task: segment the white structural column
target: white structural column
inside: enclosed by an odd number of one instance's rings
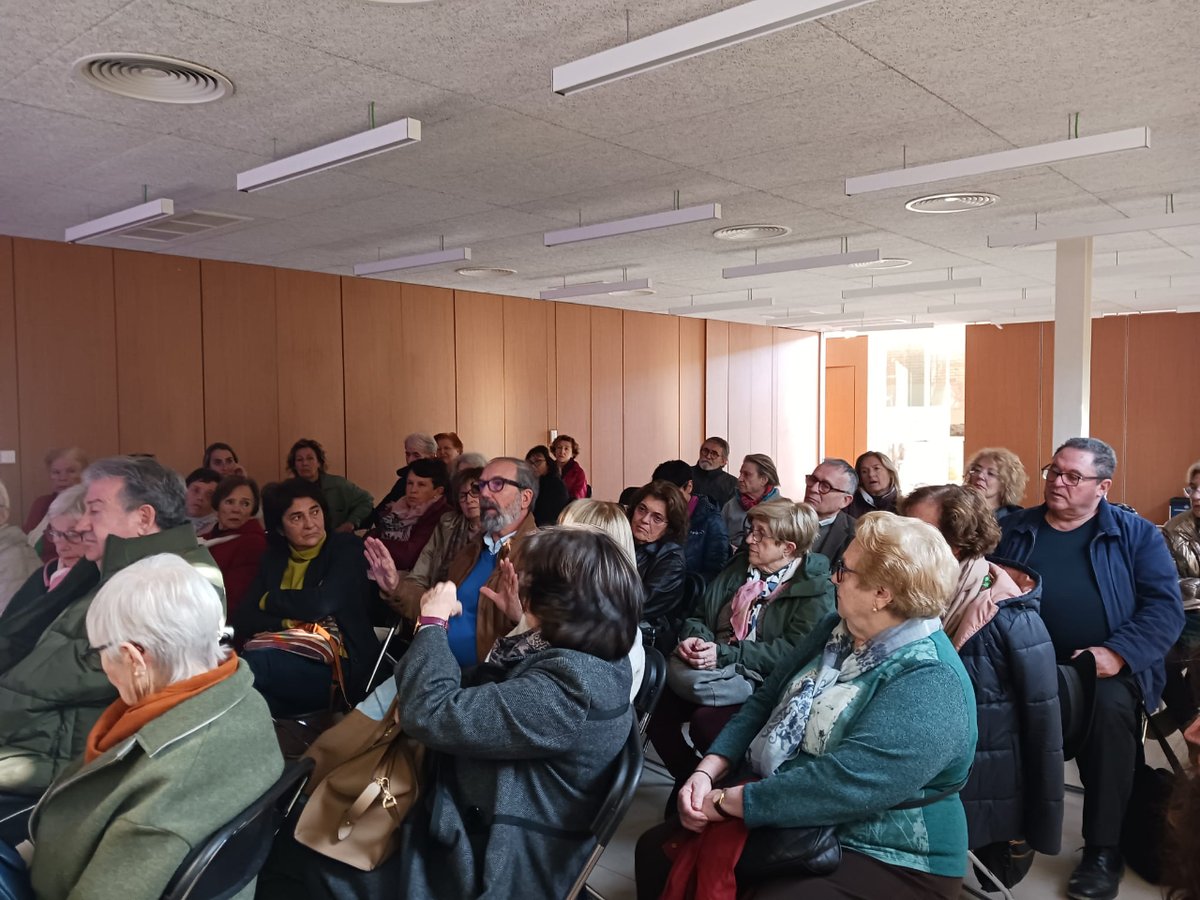
[[[1070,437],[1090,435],[1090,388],[1093,237],[1057,241],[1056,248],[1053,425],[1052,435],[1055,448]]]

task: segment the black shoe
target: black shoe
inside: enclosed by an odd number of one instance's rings
[[[1103,847],[1085,846],[1081,861],[1072,874],[1068,882],[1067,895],[1072,900],[1112,900],[1117,897],[1120,881],[1124,871],[1124,866],[1119,849],[1115,847]]]

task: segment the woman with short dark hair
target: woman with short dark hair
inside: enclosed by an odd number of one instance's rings
[[[553,440],[550,448],[554,462],[571,499],[582,499],[588,496],[588,480],[585,472],[577,460],[581,449],[578,443],[572,436],[561,434]]]
[[[257,574],[267,543],[264,528],[257,518],[261,499],[258,485],[254,480],[243,475],[231,475],[222,479],[214,490],[211,501],[217,520],[213,528],[198,537],[209,550],[222,573],[225,587],[228,616],[231,618]]]
[[[326,455],[321,443],[312,439],[302,438],[292,445],[287,458],[287,470],[297,478],[318,484],[324,496],[324,506],[328,513],[326,527],[331,531],[352,532],[363,525],[374,512],[373,499],[370,493],[343,477],[326,472]]]
[[[404,495],[386,506],[376,517],[376,523],[369,532],[369,536],[378,538],[388,550],[401,577],[413,568],[441,519],[449,508],[445,497],[449,482],[446,466],[440,459],[420,458],[411,463],[408,470]]]
[[[686,560],[683,546],[687,533],[687,503],[678,487],[666,481],[654,481],[644,486],[630,499],[629,516],[633,533],[638,567],[646,593],[643,618],[655,634],[655,642],[667,654],[675,647],[675,636],[681,620],[689,611],[682,608],[685,588]]]
[[[552,454],[549,448],[539,444],[528,451],[525,458],[539,478],[539,488],[533,511],[535,522],[540,526],[555,524],[564,508],[570,503],[572,499],[565,484],[560,476]]]

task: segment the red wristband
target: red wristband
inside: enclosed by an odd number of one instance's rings
[[[437,626],[447,630],[449,625],[448,620],[442,618],[430,616],[420,616],[417,625],[418,629],[425,626]]]

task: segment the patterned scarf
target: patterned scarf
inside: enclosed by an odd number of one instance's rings
[[[747,494],[743,493],[738,493],[739,502],[743,510],[748,511],[761,503],[774,499],[778,499],[780,495],[778,486],[772,486],[770,490],[764,493],[761,498],[756,499]]]
[[[392,503],[389,508],[380,518],[380,532],[384,539],[403,542],[409,540],[413,528],[427,511],[442,498],[435,497],[424,503],[414,503],[406,496]]]
[[[898,650],[941,629],[941,620],[935,617],[930,619],[909,619],[880,633],[856,650],[850,633],[844,620],[834,628],[825,646],[816,673],[807,672],[794,679],[785,691],[770,718],[751,743],[747,751],[747,759],[754,771],[763,778],[773,775],[782,764],[794,758],[801,748],[815,699],[834,683],[854,680],[877,666]]]
[[[549,644],[542,636],[539,629],[534,629],[498,638],[491,649],[486,659],[487,662],[507,666],[517,662],[530,655],[551,648]]]
[[[765,576],[755,567],[749,567],[747,579],[734,595],[731,610],[731,624],[734,640],[738,642],[746,640],[748,635],[754,635],[757,630],[757,620],[762,611],[774,598],[776,594],[791,577],[802,559],[796,558],[779,570]]]

